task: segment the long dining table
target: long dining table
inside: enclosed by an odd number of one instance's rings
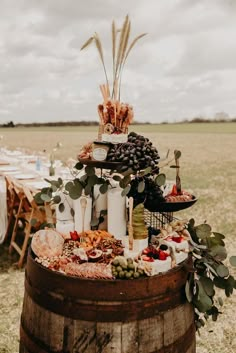
[[[55,162],[55,175],[51,177],[49,175],[49,168],[50,164],[48,160],[36,154],[27,154],[21,151],[13,151],[6,149],[1,149],[0,152],[0,244],[4,242],[8,224],[7,215],[7,191],[5,178],[8,177],[20,184],[27,187],[32,193],[36,193],[44,187],[48,187],[49,183],[44,179],[57,179],[58,177],[67,178],[71,178],[70,168],[62,165],[61,161],[57,160]]]

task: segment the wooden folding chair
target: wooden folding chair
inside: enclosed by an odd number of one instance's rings
[[[20,202],[17,194],[15,190],[13,181],[11,177],[7,176],[5,176],[6,184],[7,205],[7,227],[5,235],[4,242],[10,237],[12,228],[13,228],[14,214],[15,213],[16,213],[19,206],[19,202]]]
[[[15,220],[13,229],[11,239],[9,250],[10,254],[14,248],[20,256],[18,263],[18,267],[22,267],[24,259],[28,244],[29,238],[31,237],[31,233],[33,225],[33,220],[36,219],[36,224],[34,224],[34,227],[39,228],[40,224],[41,224],[47,221],[44,207],[37,205],[34,199],[33,195],[29,189],[23,185],[21,185],[14,183],[14,189],[19,199],[19,205],[15,216]],[[19,225],[20,221],[24,221],[24,228],[22,232],[23,236],[23,243],[20,245],[17,241],[17,236],[19,233]]]

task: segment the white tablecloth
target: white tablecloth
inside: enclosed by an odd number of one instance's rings
[[[3,243],[4,240],[7,227],[7,210],[6,191],[6,187],[5,178],[0,176],[0,244]]]

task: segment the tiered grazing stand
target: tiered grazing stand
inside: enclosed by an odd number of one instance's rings
[[[185,294],[185,285],[192,263],[191,255],[181,263],[168,271],[153,276],[141,277],[134,279],[95,279],[81,278],[50,270],[34,260],[34,253],[30,250],[28,255],[25,279],[25,291],[23,309],[21,319],[20,342],[20,353],[196,353],[194,314],[193,306],[187,302]],[[101,169],[117,169],[121,159],[127,160],[132,153],[128,143],[124,159],[121,155],[117,164],[114,157],[118,151],[114,149],[110,157],[110,162],[106,161],[106,144],[125,143],[127,139],[128,125],[133,121],[133,106],[120,101],[121,79],[124,66],[131,50],[139,39],[147,34],[140,34],[129,43],[130,29],[130,21],[127,15],[120,31],[113,20],[112,27],[112,48],[113,70],[112,87],[109,86],[101,40],[96,32],[81,48],[82,50],[92,43],[96,44],[106,77],[106,84],[100,86],[104,102],[98,106],[99,126],[98,140],[92,145],[96,151],[90,151],[91,145],[87,144],[79,158],[82,163]],[[173,213],[178,209],[167,208],[167,203],[159,209],[145,211],[146,225],[157,228],[173,220]],[[143,155],[140,159],[133,159],[129,164],[136,171],[146,169],[146,150],[140,147],[137,155]],[[149,143],[149,167],[154,169],[158,161],[158,154]],[[193,202],[177,205],[179,209],[191,206]],[[144,147],[145,137],[139,144]],[[138,145],[133,141],[132,146]]]
[[[25,291],[20,333],[20,353],[83,353],[106,353],[110,352],[119,353],[196,353],[194,314],[193,306],[187,302],[185,295],[185,285],[192,260],[190,256],[183,262],[174,268],[162,274],[133,280],[109,280],[87,279],[69,276],[47,269],[34,260],[34,255],[30,249],[28,256],[25,277]],[[146,224],[157,228],[173,220],[173,214],[169,205],[165,207],[168,212],[155,212],[145,211]],[[101,167],[101,163],[93,162],[93,165]],[[109,164],[103,163],[102,168],[107,168]],[[177,208],[181,210],[181,205]]]

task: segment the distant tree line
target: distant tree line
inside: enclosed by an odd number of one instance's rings
[[[9,123],[0,124],[0,127],[3,128],[25,127],[52,127],[73,126],[97,126],[99,125],[98,121],[85,121],[81,120],[83,121],[75,121],[59,122],[55,122],[33,123],[20,123],[16,124],[12,121],[7,122]],[[226,123],[236,122],[236,118],[223,118],[218,117],[214,119],[211,119],[203,117],[196,117],[188,121],[187,119],[180,121],[176,122],[172,122],[172,123],[164,121],[159,124],[164,124],[195,123]],[[144,122],[133,121],[132,125],[140,125],[155,124],[157,123],[152,123],[148,121]]]
[[[16,126],[15,125],[13,121],[10,121],[10,122],[0,125],[0,127],[12,128]]]

